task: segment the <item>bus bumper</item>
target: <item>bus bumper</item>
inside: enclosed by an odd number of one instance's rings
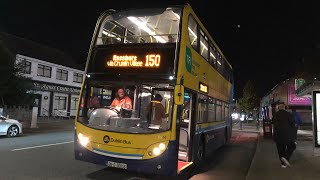
[[[162,154],[157,157],[151,159],[139,160],[125,159],[110,157],[98,154],[90,151],[79,144],[78,141],[75,141],[75,159],[96,164],[102,165],[108,167],[108,162],[125,164],[128,171],[137,172],[145,174],[158,175],[166,175],[173,176],[177,175],[177,162],[178,164],[177,151],[178,153],[177,147],[178,147],[175,141],[170,141],[166,150]]]

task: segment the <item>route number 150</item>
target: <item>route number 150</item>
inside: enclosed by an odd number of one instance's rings
[[[146,56],[146,61],[145,66],[148,67],[152,67],[156,66],[154,67],[159,67],[161,58],[162,57],[158,54],[154,55],[156,54],[151,54]]]

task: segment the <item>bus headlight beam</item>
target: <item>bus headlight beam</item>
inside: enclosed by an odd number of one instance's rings
[[[153,154],[157,156],[161,153],[161,152],[160,148],[156,147],[153,149]]]
[[[87,146],[89,142],[89,138],[85,136],[81,133],[78,134],[78,139],[81,145],[85,147],[86,146]]]

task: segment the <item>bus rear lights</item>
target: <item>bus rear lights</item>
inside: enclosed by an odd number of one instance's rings
[[[89,138],[85,136],[81,133],[79,133],[78,136],[79,141],[82,146],[87,146],[87,145],[89,142]]]

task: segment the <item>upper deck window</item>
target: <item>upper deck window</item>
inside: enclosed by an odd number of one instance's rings
[[[164,8],[162,9],[152,9],[134,10],[124,11],[118,12],[106,17],[102,22],[96,41],[96,45],[112,44],[119,43],[158,43],[177,42],[177,35],[179,30],[179,26],[181,10],[180,8]]]
[[[200,53],[207,61],[209,58],[209,51],[208,46],[209,48],[208,43],[208,39],[204,34],[202,31],[203,30],[200,30],[201,34],[200,39]]]
[[[216,67],[217,61],[215,49],[213,45],[210,45],[210,61],[209,61],[212,66],[215,67]]]
[[[197,40],[198,34],[197,36],[198,31],[198,27],[197,23],[194,18],[194,17],[190,15],[189,17],[188,28],[189,35],[190,41],[191,44],[194,49],[198,49],[198,44]]]

